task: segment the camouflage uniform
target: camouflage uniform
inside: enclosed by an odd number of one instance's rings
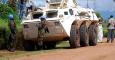
[[[49,33],[48,27],[47,26],[47,22],[45,18],[41,17],[41,19],[40,17],[41,21],[38,26],[38,36],[39,42],[39,46],[43,47],[43,42],[45,35],[43,34],[48,33]]]
[[[14,51],[15,49],[16,37],[16,27],[13,17],[9,17],[9,24],[8,24],[10,31],[9,41],[8,48],[9,51]]]

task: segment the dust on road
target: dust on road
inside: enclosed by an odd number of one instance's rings
[[[115,59],[114,55],[115,57],[115,42],[113,43],[107,43],[103,42],[105,43],[98,43],[98,45],[96,46],[92,46],[82,47],[74,49],[65,49],[57,51],[58,50],[51,52],[44,53],[42,54],[34,55],[26,56],[14,59],[15,60],[114,60]],[[106,40],[105,38],[104,41]]]

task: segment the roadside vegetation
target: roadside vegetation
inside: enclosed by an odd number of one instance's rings
[[[104,37],[107,37],[108,33],[107,28],[107,23],[105,22],[104,21],[102,27],[103,25],[103,33]]]
[[[21,22],[16,14],[16,12],[10,7],[6,4],[0,4],[0,49],[3,49],[7,47],[8,40],[10,31],[9,32],[8,23],[8,14],[12,13],[14,15],[14,19],[16,23],[17,29],[17,31],[21,31],[22,26],[21,26],[20,22],[21,24]]]

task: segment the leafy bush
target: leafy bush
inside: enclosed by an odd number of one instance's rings
[[[98,18],[101,17],[101,14],[97,12],[96,11],[96,15]]]
[[[108,33],[107,27],[107,23],[103,23],[103,33],[104,37],[107,37]]]
[[[0,18],[4,19],[8,19],[8,14],[11,13],[14,15],[14,19],[17,20],[19,20],[18,16],[16,14],[11,7],[10,7],[6,4],[0,4]]]
[[[7,18],[7,17],[9,13],[13,13],[13,12],[12,8],[8,7],[8,5],[4,4],[0,4],[0,18],[4,18],[3,19]]]
[[[8,36],[9,32],[7,24],[7,20],[1,19],[0,20],[0,49],[3,48],[6,44],[8,40]],[[6,32],[7,32],[7,33],[6,34]]]
[[[13,10],[13,9],[6,4],[0,4],[0,26],[3,26],[7,28],[8,30],[7,24],[8,26],[8,14],[11,13],[14,15],[14,19],[16,23],[17,27],[17,28],[21,27],[20,21],[21,22],[19,19],[19,18]],[[5,20],[5,21],[4,22],[4,20]]]

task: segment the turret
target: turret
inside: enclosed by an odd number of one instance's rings
[[[76,0],[46,0],[47,4],[47,8],[52,9],[62,8],[71,7],[75,7],[77,5]]]

